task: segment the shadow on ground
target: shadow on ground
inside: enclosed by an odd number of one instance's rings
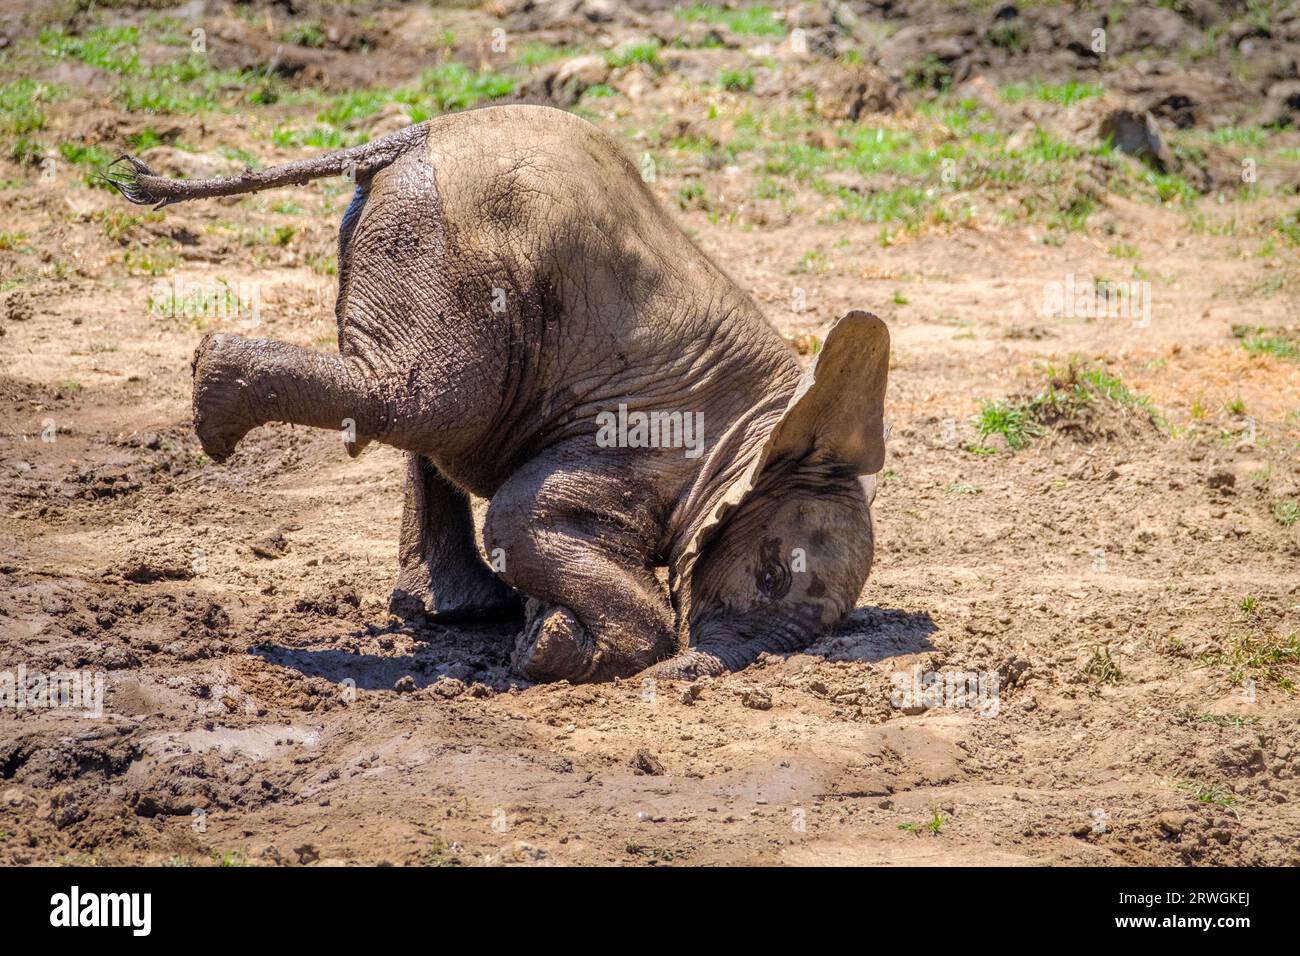
[[[526,686],[530,683],[509,673],[509,655],[518,626],[506,621],[485,623],[476,627],[462,625],[454,628],[425,623],[414,628],[410,623],[395,622],[384,628],[370,628],[356,633],[354,637],[393,638],[395,653],[369,653],[334,647],[305,648],[266,643],[250,648],[249,653],[270,663],[338,684],[351,680],[356,688],[368,690],[393,690],[403,678],[410,677],[413,684],[408,689],[419,690],[448,675],[469,684],[477,681],[500,691],[511,685]],[[417,640],[410,640],[413,630]],[[402,654],[401,647],[410,649]]]
[[[935,649],[929,638],[939,629],[929,613],[877,607],[862,607],[853,611],[835,631],[816,642],[803,653],[834,661],[845,660],[875,662],[902,655],[922,653]]]
[[[361,653],[335,648],[306,649],[263,643],[249,652],[271,663],[339,684],[349,680],[360,690],[392,690],[403,677],[411,677],[415,689],[423,688],[448,675],[469,682],[478,681],[500,690],[512,683],[521,687],[531,683],[508,672],[508,659],[516,628],[508,621],[498,621],[472,628],[464,625],[454,628],[425,623],[419,629],[419,640],[411,653],[390,655]],[[834,660],[876,662],[895,656],[927,652],[934,649],[928,637],[938,629],[929,613],[869,607],[856,609],[838,629],[799,653]],[[365,633],[374,636],[408,633],[411,625],[395,623],[384,629],[368,629]]]

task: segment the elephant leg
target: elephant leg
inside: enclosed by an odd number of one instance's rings
[[[512,585],[528,595],[525,627],[517,639],[511,662],[518,673],[534,681],[568,680],[573,683],[610,680],[635,674],[673,652],[676,646],[672,609],[651,571],[624,563],[618,556],[595,549],[578,554],[567,546],[552,551],[542,546],[537,538],[517,544],[515,565],[525,565],[516,573],[506,574]],[[566,536],[561,527],[553,526],[545,533]]]
[[[217,463],[226,460],[246,433],[267,422],[280,421],[340,431],[350,454],[356,455],[369,439],[392,429],[397,403],[384,394],[383,384],[375,381],[354,361],[275,341],[248,339],[232,334],[208,334],[199,345],[192,363],[194,382],[194,426],[205,453]]]
[[[512,657],[515,669],[529,679],[541,681],[567,680],[576,683],[630,676],[672,653],[676,646],[673,609],[649,562],[656,537],[651,509],[626,511],[628,500],[638,500],[625,473],[567,472],[534,462],[513,477],[493,498],[484,532],[490,549],[500,548],[504,557],[503,578],[527,598],[527,620]]]
[[[434,463],[418,453],[408,453],[406,486],[399,545],[399,575],[389,605],[396,614],[418,609],[438,622],[513,616],[522,610],[518,596],[488,569],[478,551],[469,497],[443,476]]]

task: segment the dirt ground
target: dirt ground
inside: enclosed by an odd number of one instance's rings
[[[103,715],[39,706],[0,708],[0,864],[119,863],[193,865],[1300,864],[1300,201],[1300,12],[1288,3],[1036,4],[865,2],[728,9],[600,2],[229,4],[0,4],[0,205],[0,674],[83,671],[104,676]],[[129,149],[177,175],[210,175],[357,142],[437,111],[501,98],[569,106],[621,139],[682,225],[756,300],[805,358],[844,310],[868,307],[891,326],[890,445],[876,512],[877,563],[849,622],[806,651],[700,684],[529,685],[509,672],[512,623],[454,628],[389,615],[403,474],[399,453],[379,446],[350,461],[335,434],[274,425],[254,432],[224,466],[205,460],[190,427],[190,358],[204,330],[228,329],[333,349],[334,243],[349,184],[332,180],[250,197],[140,211],[92,181],[99,163]],[[1135,282],[1125,302],[1148,302],[1150,320],[1044,306],[1067,283],[1090,289]],[[995,697],[901,701],[896,691],[913,674],[978,675]],[[1102,145],[1097,124],[1128,108],[1160,146],[1135,157]],[[1092,52],[1093,29],[1106,30],[1108,53]]]

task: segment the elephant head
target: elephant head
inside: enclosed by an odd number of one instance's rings
[[[883,321],[868,313],[854,310],[837,323],[770,430],[757,432],[762,442],[739,456],[741,470],[721,468],[705,508],[673,568],[672,584],[684,652],[647,670],[647,677],[687,678],[745,667],[761,653],[797,651],[840,622],[855,604],[872,565],[874,543],[870,510],[885,451],[883,408],[889,360],[889,334]],[[725,436],[717,454],[728,455]]]

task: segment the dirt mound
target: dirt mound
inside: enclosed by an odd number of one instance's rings
[[[1078,443],[1143,441],[1156,442],[1167,439],[1162,417],[1152,406],[1150,400],[1131,392],[1120,379],[1102,368],[1071,361],[1064,369],[1048,368],[1047,383],[1043,391],[1025,400],[1031,408],[1035,422]]]

